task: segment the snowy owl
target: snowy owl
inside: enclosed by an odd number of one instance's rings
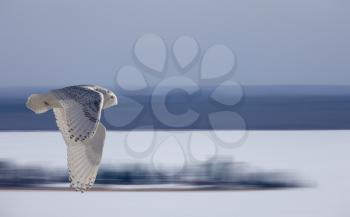
[[[108,108],[117,104],[117,97],[113,92],[104,88],[94,85],[82,85],[78,86],[73,86],[52,90],[48,93],[40,94],[33,94],[27,99],[26,106],[36,113],[43,113],[51,109],[53,109],[57,125],[63,136],[64,140],[67,145],[67,156],[69,173],[69,177],[71,182],[71,186],[77,190],[82,192],[92,187],[95,180],[102,155],[106,129],[100,121],[102,109]]]

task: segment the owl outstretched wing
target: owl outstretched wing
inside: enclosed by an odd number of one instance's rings
[[[69,176],[71,183],[71,187],[72,187],[79,191],[85,191],[90,188],[91,188],[96,178],[97,173],[101,159],[102,155],[106,131],[105,127],[99,122],[95,133],[90,139],[82,141],[76,141],[69,138],[70,133],[67,133],[67,129],[65,111],[61,108],[53,108],[56,119],[57,124],[60,130],[67,145],[67,158],[68,162]]]
[[[90,188],[95,181],[102,154],[105,137],[106,129],[100,122],[101,113],[103,105],[103,96],[101,93],[85,87],[75,86],[51,91],[60,106],[53,108],[57,125],[62,134],[66,144],[67,144],[67,157],[71,186],[80,191],[84,191]]]

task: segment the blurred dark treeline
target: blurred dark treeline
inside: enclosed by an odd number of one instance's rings
[[[334,85],[242,85],[244,96],[241,102],[235,106],[220,106],[216,103],[208,101],[208,97],[217,86],[202,86],[198,96],[189,98],[184,97],[182,92],[172,92],[167,106],[175,110],[180,110],[190,108],[199,113],[201,117],[207,117],[209,114],[222,111],[229,111],[238,112],[245,120],[247,130],[331,130],[350,129],[350,116],[348,112],[350,108],[350,85]],[[54,116],[51,111],[38,116],[24,106],[27,98],[31,93],[40,92],[45,92],[56,87],[0,88],[0,130],[4,131],[33,130],[57,130]],[[118,89],[118,94],[132,99],[144,107],[144,114],[134,123],[119,127],[115,124],[109,122],[107,118],[113,116],[118,117],[119,123],[128,123],[130,109],[131,104],[129,105],[125,98],[120,98],[120,105],[108,111],[109,116],[103,115],[102,121],[108,130],[132,130],[142,126],[150,126],[149,130],[159,129],[163,130],[165,129],[182,130],[207,129],[211,130],[213,126],[209,122],[207,118],[200,118],[194,124],[180,128],[162,124],[154,116],[151,108],[150,97],[152,91],[152,87],[140,93],[131,94]],[[232,121],[228,121],[227,117],[223,115],[215,126],[215,129],[241,129],[241,126]],[[156,103],[158,98],[154,97]],[[110,90],[114,87],[108,87]]]
[[[187,185],[205,188],[220,189],[268,188],[279,188],[302,187],[302,183],[296,179],[294,175],[282,172],[248,171],[248,165],[244,163],[234,162],[227,160],[217,160],[188,166],[179,172],[175,173],[173,169],[169,168],[159,171],[150,166],[142,164],[125,164],[117,166],[106,165],[102,165],[100,169],[95,183],[101,185],[107,186],[116,185],[145,185],[168,184]],[[0,188],[6,188],[37,187],[68,183],[68,175],[66,170],[60,169],[50,169],[39,166],[20,166],[12,162],[11,161],[0,161]]]

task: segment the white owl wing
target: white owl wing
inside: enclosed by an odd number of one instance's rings
[[[102,155],[106,131],[105,127],[100,123],[98,125],[95,134],[90,139],[82,141],[76,141],[69,138],[69,134],[67,131],[66,118],[65,113],[63,108],[53,108],[56,120],[58,127],[62,133],[64,139],[67,145],[67,156],[69,172],[69,177],[71,182],[71,186],[77,190],[82,192],[92,187],[95,180],[101,159]]]
[[[73,86],[51,91],[57,100],[59,104],[63,110],[61,111],[66,119],[61,124],[66,126],[60,129],[63,135],[76,142],[80,141],[83,142],[87,140],[93,136],[97,128],[98,124],[100,120],[103,103],[103,95],[96,91],[83,87],[77,86]]]

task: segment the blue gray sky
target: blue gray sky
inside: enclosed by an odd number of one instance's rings
[[[127,1],[102,0],[97,2],[88,0],[63,0],[59,1],[35,0],[30,1],[2,0],[0,4],[0,87],[47,86],[63,86],[72,84],[95,83],[112,87],[116,71],[123,65],[134,64],[132,49],[137,38],[146,33],[154,33],[162,37],[169,48],[176,38],[182,35],[190,35],[197,40],[202,51],[214,44],[223,44],[231,48],[237,56],[235,79],[242,84],[311,84],[346,85],[350,84],[350,3],[345,0],[304,0],[286,1],[272,0],[234,1],[230,0],[214,1],[187,0],[167,1],[158,0],[142,1],[131,0]]]

